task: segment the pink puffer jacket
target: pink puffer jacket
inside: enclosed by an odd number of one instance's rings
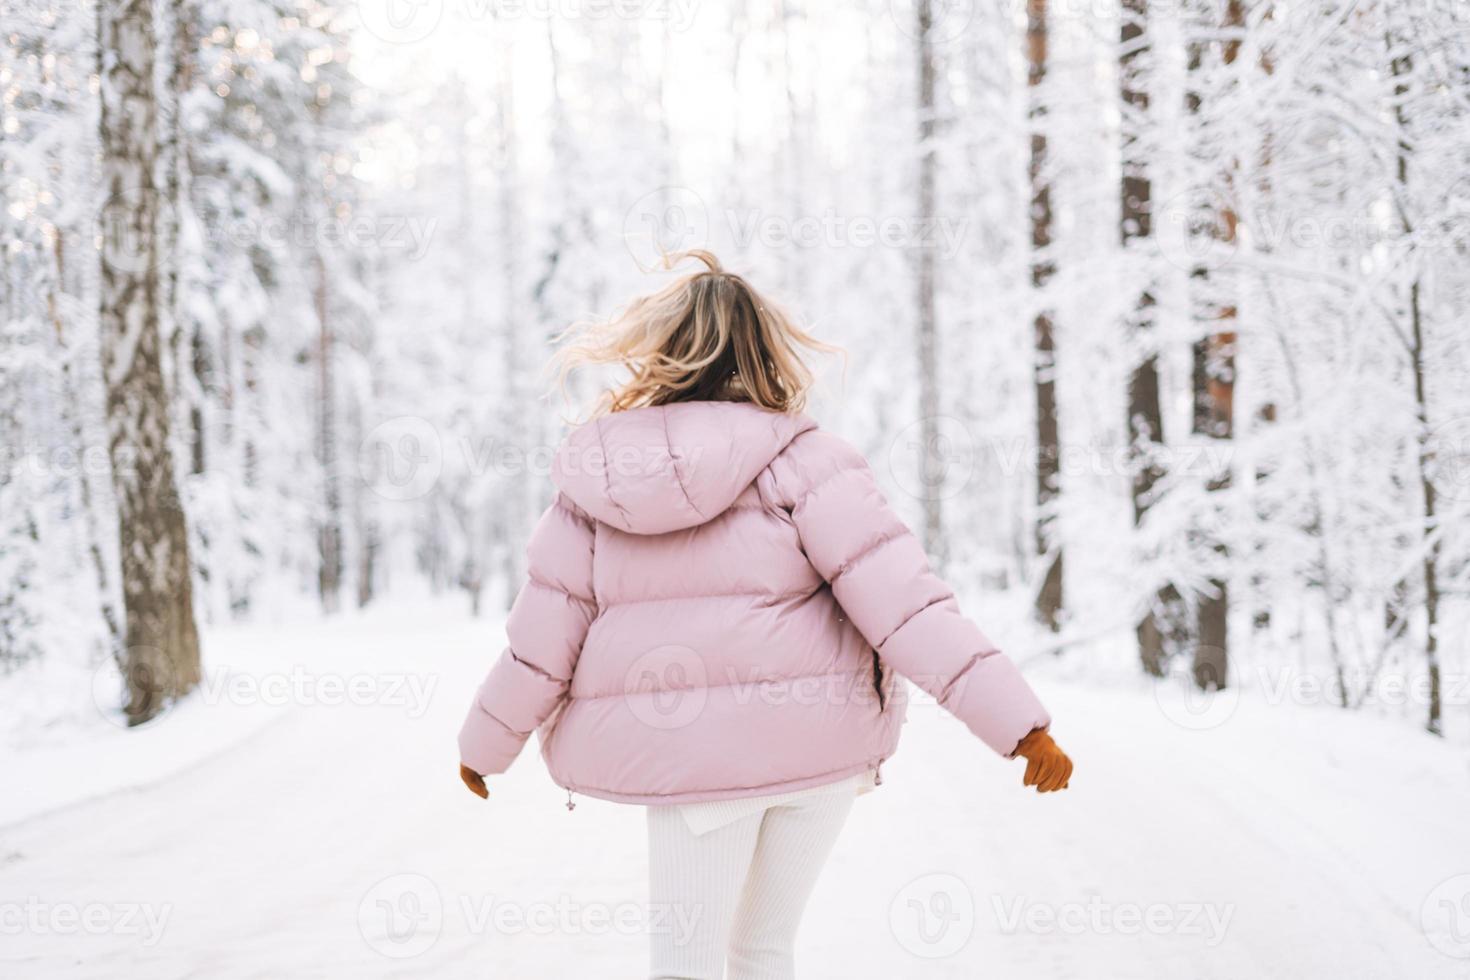
[[[529,579],[507,619],[508,647],[483,682],[458,739],[463,764],[484,775],[505,772],[534,730],[554,779],[569,791],[629,803],[673,803],[738,798],[819,785],[876,767],[895,750],[904,713],[903,689],[893,670],[925,689],[999,754],[1009,755],[1028,732],[1049,724],[1048,715],[1014,665],[962,614],[950,589],[931,573],[919,543],[886,504],[862,455],[803,416],[778,414],[743,403],[695,402],[627,411],[594,420],[573,432],[558,452],[552,475],[559,491],[529,544]]]

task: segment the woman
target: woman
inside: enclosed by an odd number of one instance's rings
[[[528,580],[507,619],[508,647],[482,685],[460,734],[461,778],[478,796],[487,797],[483,776],[505,772],[533,730],[553,777],[571,793],[648,806],[651,908],[682,928],[653,929],[653,978],[721,978],[749,979],[794,977],[794,937],[805,904],[856,795],[881,782],[881,765],[896,749],[905,709],[900,674],[932,695],[996,752],[1028,759],[1024,782],[1046,792],[1067,787],[1072,764],[1046,733],[1051,719],[1016,668],[961,612],[951,590],[932,573],[917,540],[887,506],[862,455],[800,413],[811,378],[798,349],[826,350],[705,251],[684,253],[705,267],[650,295],[563,352],[564,366],[613,362],[631,369],[631,379],[606,394],[598,414],[564,441],[552,470],[558,493],[530,539]]]

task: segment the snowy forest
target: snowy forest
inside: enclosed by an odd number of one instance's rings
[[[541,371],[559,332],[651,288],[662,252],[705,245],[748,274],[847,356],[823,365],[818,414],[871,455],[937,563],[964,589],[994,599],[1024,647],[1220,688],[1272,664],[1324,675],[1341,707],[1359,708],[1390,675],[1423,687],[1412,722],[1442,732],[1451,675],[1464,674],[1470,562],[1470,12],[1457,2],[1041,2],[843,6],[766,3],[454,8],[198,0],[94,5],[6,3],[3,84],[4,328],[0,338],[0,685],[81,677],[109,658],[133,681],[128,710],[145,720],[198,679],[198,627],[259,618],[308,601],[326,614],[385,601],[419,580],[483,612],[513,597],[527,529],[549,496],[545,458],[578,408]]]
[[[97,737],[120,745],[188,711],[213,673],[249,671],[280,629],[303,629],[301,663],[339,665],[383,617],[424,609],[473,636],[471,674],[490,662],[501,618],[521,583],[527,534],[550,499],[549,457],[608,377],[574,375],[565,387],[545,368],[563,333],[667,282],[666,253],[708,247],[842,353],[819,358],[811,415],[856,444],[965,606],[1023,667],[1083,704],[1133,691],[1183,739],[1227,696],[1330,726],[1351,715],[1463,777],[1470,721],[1470,6],[1460,0],[727,0],[0,0],[0,742],[21,754]],[[1318,974],[1286,958],[1281,976],[1411,975],[1402,962]],[[1429,863],[1443,874],[1470,870],[1462,829]],[[401,632],[406,657],[429,656],[439,632]],[[1430,883],[1403,885],[1411,911]],[[453,715],[470,689],[444,692]],[[1237,963],[1219,976],[1264,975]]]

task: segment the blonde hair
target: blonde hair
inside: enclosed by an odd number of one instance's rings
[[[664,257],[665,270],[691,258],[703,264],[705,269],[686,274],[657,292],[637,298],[607,321],[576,325],[567,332],[575,338],[555,355],[563,391],[568,373],[581,366],[617,363],[631,371],[631,378],[602,394],[594,415],[685,401],[747,401],[773,411],[796,412],[802,409],[814,377],[800,355],[800,348],[828,353],[840,350],[811,337],[738,275],[724,271],[714,254],[697,248]]]

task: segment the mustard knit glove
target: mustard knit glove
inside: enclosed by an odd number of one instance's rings
[[[1024,786],[1036,786],[1038,792],[1045,793],[1067,788],[1074,764],[1044,729],[1035,729],[1019,743],[1014,754],[1028,760],[1023,782]]]
[[[462,781],[471,792],[483,799],[488,799],[488,791],[482,776],[461,763],[460,768],[460,777]]]

